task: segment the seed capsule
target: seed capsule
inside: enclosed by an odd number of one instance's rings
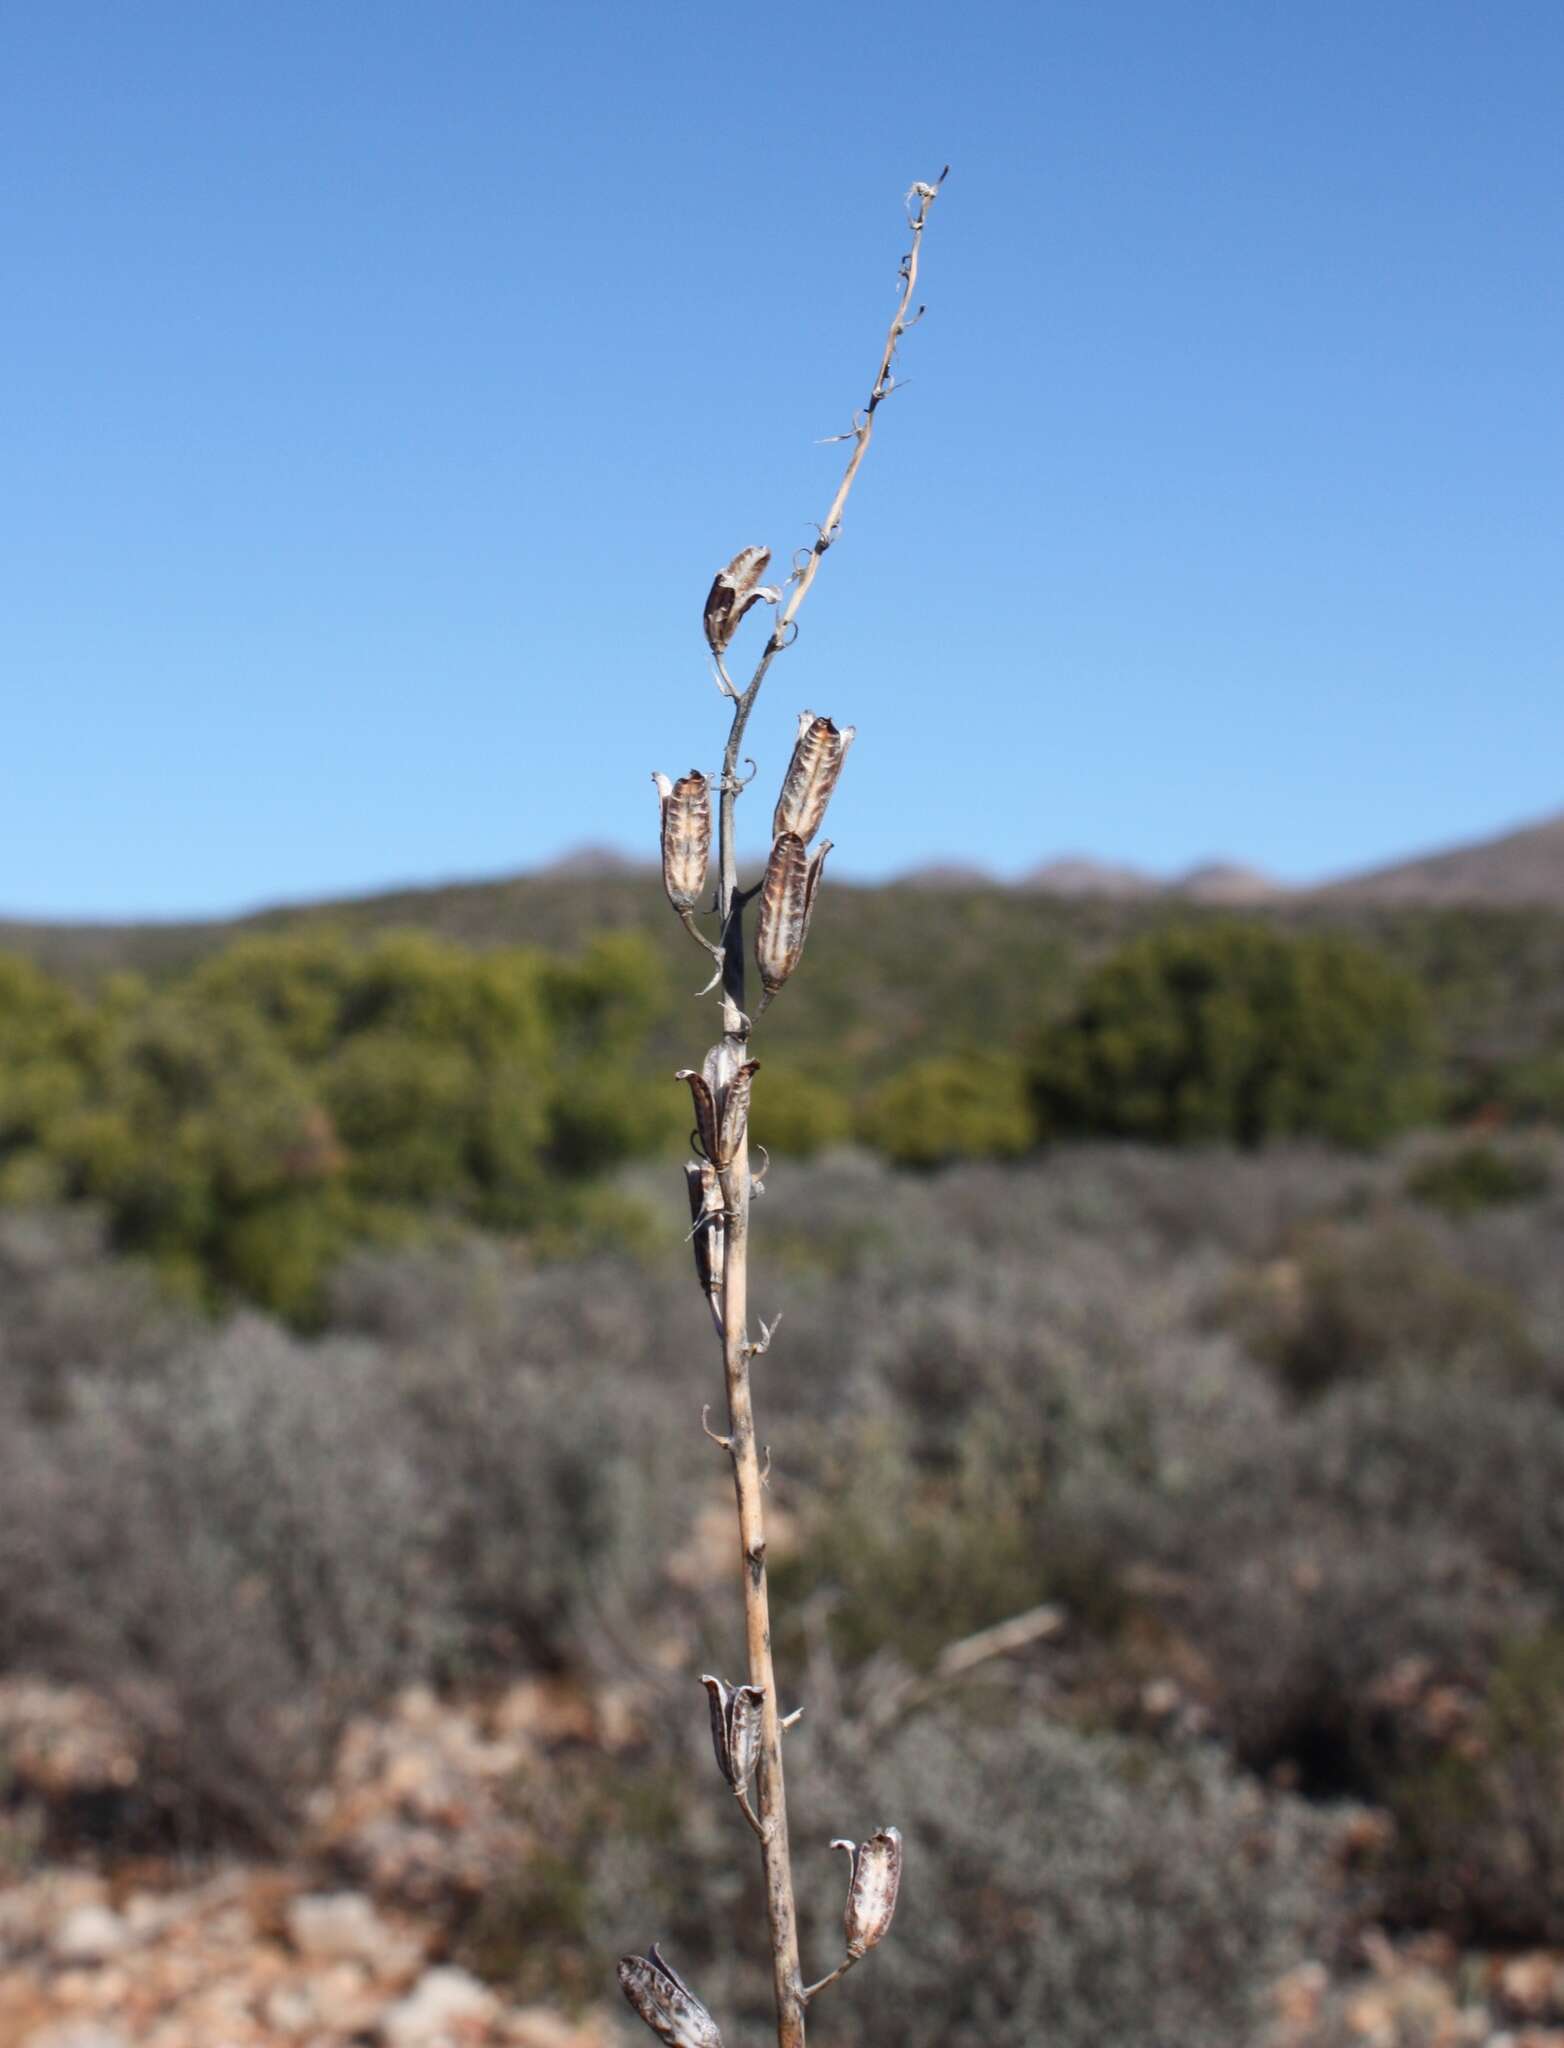
[[[709,864],[711,837],[711,814],[708,778],[694,769],[675,783],[659,772],[653,776],[660,798],[662,867],[665,890],[673,907],[682,912],[695,908],[704,891]]]
[[[695,1070],[678,1070],[674,1078],[687,1082],[692,1096],[695,1118],[695,1135],[701,1151],[714,1166],[718,1165],[719,1142],[717,1109],[713,1093],[704,1076]]]
[[[709,1161],[690,1161],[684,1166],[692,1221],[691,1240],[698,1279],[709,1302],[720,1318],[725,1240],[724,1203],[717,1171]]]
[[[701,1150],[713,1167],[722,1172],[731,1164],[745,1137],[753,1076],[759,1069],[759,1063],[751,1060],[738,1065],[727,1080],[714,1090],[710,1076],[721,1074],[725,1063],[708,1058],[705,1072],[679,1069],[675,1076],[689,1085],[696,1116],[695,1134]]]
[[[848,1955],[857,1960],[878,1944],[890,1928],[897,1901],[902,1868],[903,1843],[898,1829],[885,1827],[861,1845],[845,1840],[834,1841],[830,1846],[847,1850],[853,1864],[844,1920]]]
[[[655,1943],[646,1957],[628,1956],[620,1959],[617,1972],[625,1997],[637,2014],[671,2048],[722,2048],[721,2035],[710,2014],[661,1956]]]
[[[794,832],[807,844],[818,832],[856,730],[850,726],[840,731],[828,717],[817,717],[807,710],[800,715],[798,735],[773,818],[773,836]]]
[[[811,859],[807,854],[802,836],[790,831],[776,837],[762,885],[756,935],[756,960],[767,999],[779,991],[800,962],[823,866],[832,843],[825,840]]]
[[[701,1681],[708,1691],[713,1742],[718,1766],[728,1784],[737,1793],[746,1793],[758,1763],[764,1689],[745,1684],[731,1689],[717,1678],[706,1674]]]
[[[764,600],[774,604],[780,601],[780,591],[773,587],[762,587],[759,580],[771,561],[770,549],[760,546],[751,546],[740,550],[728,565],[716,575],[705,603],[703,623],[708,644],[714,654],[720,656],[730,644],[744,616],[754,603]]]
[[[739,1066],[724,1094],[719,1134],[721,1153],[719,1164],[724,1168],[731,1163],[744,1143],[747,1133],[747,1121],[754,1073],[759,1071],[759,1061],[748,1061]]]

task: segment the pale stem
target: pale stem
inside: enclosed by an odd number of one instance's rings
[[[762,1693],[761,1741],[756,1778],[756,1814],[744,1807],[761,1840],[773,1964],[778,2048],[804,2048],[807,1994],[801,1976],[786,1810],[780,1718],[771,1642],[761,1470],[755,1435],[750,1369],[753,1352],[747,1334],[747,1267],[750,1184],[747,1136],[721,1178],[726,1210],[721,1329],[728,1413],[728,1449],[732,1464],[739,1525],[749,1683]],[[792,594],[776,619],[747,688],[736,695],[720,785],[718,906],[721,924],[723,1030],[731,1052],[742,1061],[751,1026],[744,1010],[745,974],[742,913],[751,893],[738,889],[734,823],[741,744],[758,691],[814,580],[821,559],[836,537],[843,510],[872,435],[875,411],[894,386],[892,365],[915,289],[922,232],[937,187],[918,187],[919,204],[910,218],[912,241],[902,269],[903,288],[867,405],[852,427],[853,450],[815,543],[794,573]],[[813,1989],[821,1990],[849,1966],[846,1962]]]

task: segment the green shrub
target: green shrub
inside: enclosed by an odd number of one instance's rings
[[[1500,1149],[1491,1143],[1473,1142],[1425,1160],[1406,1176],[1405,1191],[1414,1199],[1455,1218],[1487,1208],[1529,1201],[1545,1195],[1552,1186],[1552,1174],[1546,1158],[1532,1150]]]
[[[767,1062],[756,1085],[751,1115],[753,1138],[774,1155],[804,1159],[848,1140],[852,1134],[852,1116],[849,1104],[837,1088],[790,1068]]]
[[[1564,1633],[1553,1627],[1510,1644],[1494,1671],[1479,1710],[1429,1764],[1408,1773],[1393,1789],[1392,1807],[1398,1821],[1400,1906],[1482,1942],[1555,1944],[1564,1939]]]
[[[1120,949],[1089,976],[1075,1009],[1040,1033],[1032,1068],[1033,1097],[1044,1132],[1089,1133],[1177,1142],[1231,1140],[1250,1147],[1277,1137],[1307,1135],[1355,1146],[1370,1145],[1427,1117],[1437,1100],[1437,1074],[1429,1012],[1416,984],[1369,950],[1333,934],[1290,936],[1259,925],[1218,923],[1155,932]]]
[[[859,1123],[864,1140],[901,1166],[932,1167],[958,1159],[1015,1157],[1030,1149],[1036,1136],[1022,1062],[1004,1054],[975,1052],[917,1062],[879,1087],[867,1100]]]
[[[1536,1377],[1544,1361],[1516,1300],[1502,1288],[1461,1270],[1427,1228],[1402,1216],[1382,1215],[1363,1221],[1332,1221],[1301,1232],[1294,1250],[1243,1279],[1229,1294],[1227,1318],[1253,1355],[1274,1371],[1295,1397],[1311,1398],[1342,1382],[1368,1379],[1397,1366],[1422,1374],[1488,1372],[1521,1384]]]

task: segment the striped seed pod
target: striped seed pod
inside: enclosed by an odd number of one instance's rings
[[[731,1688],[714,1676],[704,1675],[701,1681],[708,1691],[713,1742],[719,1768],[728,1785],[738,1794],[746,1793],[758,1763],[764,1690],[747,1684]]]
[[[708,778],[694,769],[675,783],[659,772],[652,775],[660,798],[662,871],[665,890],[673,907],[681,913],[695,908],[704,890],[709,864],[711,837],[711,814]]]
[[[832,843],[825,841],[811,859],[799,834],[787,830],[776,837],[762,884],[756,934],[756,960],[767,999],[779,991],[800,961],[824,862]]]
[[[619,1982],[628,2003],[669,2048],[722,2048],[721,2035],[710,2014],[661,1956],[656,1944],[652,1944],[648,1956],[623,1956],[618,1965]]]
[[[776,588],[760,586],[760,580],[771,560],[770,550],[762,546],[749,546],[739,551],[728,565],[717,573],[705,603],[703,621],[706,638],[713,654],[720,657],[730,644],[744,615],[758,601],[779,602],[781,593]]]
[[[852,726],[839,730],[828,717],[817,717],[807,710],[800,714],[797,738],[773,817],[773,836],[795,832],[807,846],[818,831],[856,731]]]
[[[748,1061],[739,1066],[724,1094],[719,1131],[720,1166],[726,1168],[737,1155],[747,1136],[747,1121],[754,1074],[759,1070],[759,1061]]]
[[[707,1160],[686,1162],[685,1170],[692,1223],[691,1240],[698,1279],[709,1303],[720,1318],[725,1238],[724,1203],[716,1168]]]
[[[747,1132],[747,1116],[753,1078],[760,1064],[751,1060],[736,1067],[725,1082],[720,1080],[724,1063],[708,1056],[705,1072],[679,1069],[674,1078],[685,1081],[690,1089],[696,1117],[695,1135],[707,1160],[721,1173],[731,1164]],[[712,1077],[719,1078],[718,1088],[712,1086]]]
[[[879,1943],[888,1931],[895,1911],[901,1878],[903,1847],[900,1831],[893,1827],[882,1829],[861,1845],[845,1840],[834,1841],[830,1846],[848,1851],[853,1866],[844,1918],[847,1952],[856,1961]]]
[[[720,1149],[718,1115],[714,1094],[704,1075],[694,1070],[678,1070],[674,1078],[687,1082],[692,1096],[695,1118],[695,1136],[699,1149],[715,1167],[721,1163],[718,1157]]]

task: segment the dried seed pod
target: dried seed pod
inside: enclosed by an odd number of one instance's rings
[[[659,772],[653,776],[660,798],[662,867],[665,890],[673,907],[681,913],[695,908],[704,891],[709,864],[711,837],[711,813],[708,778],[694,769],[674,783]]]
[[[756,935],[756,960],[767,999],[775,995],[796,968],[801,957],[825,858],[833,843],[824,841],[812,859],[807,854],[803,839],[795,832],[784,832],[776,838],[762,885]]]
[[[724,1203],[717,1170],[709,1161],[689,1161],[685,1168],[692,1224],[691,1238],[697,1275],[708,1301],[720,1316],[725,1238]]]
[[[720,657],[730,644],[744,615],[757,601],[780,602],[780,591],[773,587],[761,587],[760,580],[771,560],[770,550],[762,546],[751,546],[740,550],[726,567],[717,573],[705,603],[703,623],[708,644],[714,654]]]
[[[722,1172],[732,1163],[747,1130],[747,1116],[753,1077],[760,1065],[753,1060],[734,1067],[730,1057],[719,1057],[720,1046],[706,1059],[704,1072],[679,1069],[674,1078],[686,1081],[690,1089],[697,1119],[695,1133],[703,1153],[714,1168]]]
[[[773,836],[795,832],[806,845],[818,832],[856,730],[850,726],[839,731],[829,717],[818,717],[806,710],[800,715],[797,739],[773,817]]]
[[[691,1093],[695,1116],[695,1133],[700,1149],[713,1165],[719,1165],[719,1138],[717,1105],[713,1092],[704,1075],[694,1070],[677,1070],[675,1078],[687,1082]]]
[[[720,1156],[718,1165],[725,1169],[736,1156],[745,1140],[753,1077],[759,1069],[759,1061],[747,1061],[738,1067],[724,1094],[719,1132]]]
[[[727,1089],[740,1063],[739,1053],[733,1041],[724,1036],[711,1047],[704,1058],[701,1071],[720,1113]]]
[[[618,1977],[625,1997],[637,2014],[671,2048],[722,2048],[721,2035],[710,2014],[661,1956],[655,1943],[646,1957],[626,1956],[618,1964]]]
[[[746,1684],[731,1689],[715,1676],[703,1675],[702,1682],[708,1691],[713,1742],[719,1770],[735,1793],[746,1793],[759,1759],[763,1689]]]
[[[879,1943],[890,1928],[897,1901],[902,1867],[903,1844],[899,1829],[885,1827],[860,1845],[846,1840],[834,1841],[830,1846],[848,1851],[853,1866],[844,1918],[847,1952],[856,1961]]]

